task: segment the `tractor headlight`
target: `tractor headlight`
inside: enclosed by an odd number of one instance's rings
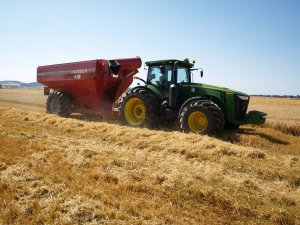
[[[247,96],[237,95],[238,98],[242,100],[247,101],[249,100],[249,96]]]

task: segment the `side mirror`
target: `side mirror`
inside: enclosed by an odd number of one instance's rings
[[[193,68],[189,70],[191,71],[200,70],[200,76],[203,77],[203,69],[201,68]]]

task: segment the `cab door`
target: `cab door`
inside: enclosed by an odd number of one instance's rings
[[[171,66],[165,65],[163,66],[151,66],[148,71],[148,84],[149,84],[155,87],[160,93],[163,98],[164,99],[168,99],[169,95],[169,88],[172,82],[173,73],[173,69]]]
[[[183,102],[191,97],[191,93],[190,92],[191,88],[186,85],[191,83],[191,81],[190,72],[188,68],[184,67],[177,66],[177,83],[179,91],[179,104],[180,106]]]

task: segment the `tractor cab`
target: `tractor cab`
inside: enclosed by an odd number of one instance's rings
[[[180,91],[182,85],[191,83],[191,69],[195,65],[186,61],[182,61],[173,59],[169,60],[149,61],[145,63],[148,67],[147,86],[150,89],[154,92],[164,100],[169,100],[170,103],[170,97],[177,100],[178,96],[178,92]],[[176,103],[170,106],[175,107]],[[169,96],[172,94],[174,96]]]

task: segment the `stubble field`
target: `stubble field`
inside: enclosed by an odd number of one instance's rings
[[[237,132],[227,131],[221,136],[216,138],[192,134],[184,134],[169,128],[160,128],[153,130],[125,127],[113,121],[106,121],[74,115],[69,118],[61,118],[46,114],[43,107],[45,100],[41,90],[3,90],[0,94],[0,224],[300,224],[300,100],[253,97],[249,108],[268,112],[267,123],[263,126],[242,126]]]

